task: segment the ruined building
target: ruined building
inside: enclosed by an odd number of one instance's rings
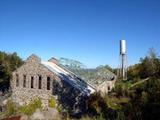
[[[74,110],[85,109],[84,105],[87,97],[96,91],[100,91],[104,93],[106,93],[114,87],[114,85],[115,79],[103,81],[102,83],[95,86],[86,82],[70,71],[61,66],[56,59],[53,58],[45,62],[41,61],[39,57],[35,55],[31,55],[25,62],[24,64],[12,73],[11,87],[12,93],[12,98],[13,100],[21,105],[23,105],[27,103],[34,98],[37,97],[41,98],[43,105],[44,106],[48,106],[48,101],[53,95],[57,100],[58,102],[63,103],[63,105],[69,106],[72,110]]]

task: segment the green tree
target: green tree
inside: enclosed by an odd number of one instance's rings
[[[1,90],[3,91],[8,89],[9,87],[9,81],[11,77],[11,73],[17,68],[23,64],[23,62],[21,58],[16,54],[18,53],[9,54],[11,53],[0,52],[0,92]]]
[[[155,76],[158,78],[160,77],[160,59],[157,54],[155,50],[153,49],[155,48],[150,48],[146,57],[140,59],[140,63],[129,67],[128,74],[128,79],[134,80],[133,79],[141,78],[143,79],[148,77]]]
[[[158,75],[157,72],[159,71],[159,67],[160,63],[159,65],[160,60],[157,56],[157,55],[156,51],[152,48],[150,49],[149,50],[148,54],[143,60],[141,57],[141,63],[139,69],[140,67],[139,74],[141,78],[146,78],[151,76]]]

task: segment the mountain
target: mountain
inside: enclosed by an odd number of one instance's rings
[[[84,64],[76,60],[65,58],[61,58],[57,61],[62,65],[68,67],[71,69],[83,69],[87,68]]]
[[[112,71],[112,68],[107,65],[103,66],[104,65],[101,65],[96,68],[88,69],[85,65],[78,61],[66,58],[60,58],[59,60],[60,66],[61,64],[63,68],[64,67],[68,69],[74,73],[79,76],[86,81],[92,84],[99,84],[106,80],[113,80],[115,78],[115,74],[112,73],[113,69]]]

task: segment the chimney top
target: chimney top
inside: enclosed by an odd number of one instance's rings
[[[40,59],[37,55],[33,54],[31,55],[27,58],[26,62],[41,62],[41,57]]]
[[[53,57],[48,60],[48,61],[53,63],[58,64],[58,60],[55,58]]]

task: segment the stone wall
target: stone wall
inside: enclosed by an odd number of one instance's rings
[[[18,103],[21,105],[27,104],[28,103],[33,99],[36,97],[39,97],[42,101],[44,107],[48,107],[48,102],[51,96],[56,96],[57,102],[58,103],[63,104],[61,105],[65,108],[67,108],[71,111],[70,112],[76,113],[75,112],[79,113],[83,111],[84,112],[86,108],[85,109],[85,104],[87,96],[82,94],[81,91],[75,88],[71,85],[69,84],[61,78],[59,77],[42,65],[40,60],[37,56],[33,55],[31,56],[30,56],[22,66],[15,71],[13,72],[12,77],[11,83],[12,97],[13,101]],[[50,77],[51,79],[50,90],[47,90],[47,77]],[[40,90],[38,87],[39,75],[40,76],[42,77],[42,86]],[[31,88],[31,77],[34,77],[34,88]],[[23,84],[24,78],[23,79],[24,74],[26,77],[26,85],[24,88]],[[19,82],[19,86],[16,86],[16,82],[17,76],[18,75]]]
[[[12,77],[11,83],[12,95],[13,100],[18,103],[23,104],[28,102],[35,97],[37,97],[41,98],[45,106],[46,105],[48,104],[48,100],[52,94],[52,90],[53,88],[52,83],[54,80],[59,81],[61,80],[54,74],[54,73],[50,71],[45,67],[42,65],[41,64],[40,58],[34,55],[31,55],[27,60],[22,66],[15,71],[13,72]],[[50,90],[47,90],[47,77],[50,77]],[[39,76],[41,76],[42,80],[40,81],[42,81],[41,85],[41,89],[38,88]],[[31,77],[34,77],[34,88],[31,88]],[[24,88],[23,84],[24,80],[23,76],[25,75],[26,77],[26,85]],[[19,84],[20,85],[16,86],[16,82],[17,76],[18,75]]]
[[[96,87],[96,90],[102,92],[100,93],[106,94],[111,91],[114,87],[115,83],[116,80],[106,80],[106,81]]]

